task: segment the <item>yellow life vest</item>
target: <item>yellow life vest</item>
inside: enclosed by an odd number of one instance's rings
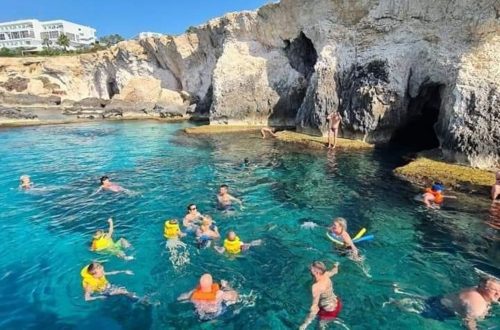
[[[106,235],[102,235],[101,237],[95,238],[94,239],[92,243],[91,250],[94,251],[101,251],[110,248],[114,245],[114,243],[112,239],[107,237]]]
[[[103,291],[108,287],[109,283],[106,278],[105,276],[104,276],[100,278],[96,278],[93,276],[88,271],[88,266],[90,265],[86,265],[81,271],[81,275],[83,279],[82,281],[82,285],[85,289],[87,287],[89,288],[93,291],[101,292]]]
[[[224,246],[225,250],[229,253],[236,254],[240,253],[241,251],[242,242],[240,240],[238,236],[236,236],[234,240],[225,239],[224,242]]]
[[[178,235],[180,232],[180,228],[178,223],[170,223],[170,220],[166,220],[164,226],[164,237],[168,239],[178,237]]]

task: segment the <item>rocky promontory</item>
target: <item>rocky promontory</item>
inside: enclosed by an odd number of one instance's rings
[[[284,0],[267,5],[254,12],[232,13],[210,21],[182,35],[127,41],[101,52],[76,56],[13,58],[0,58],[0,104],[6,107],[35,106],[55,107],[78,116],[111,116],[182,117],[188,115],[208,119],[211,125],[258,125],[294,126],[298,132],[321,136],[326,134],[326,114],[338,110],[344,119],[341,136],[371,143],[384,143],[394,140],[419,143],[428,148],[440,148],[445,159],[483,168],[497,167],[500,157],[500,8],[499,1],[483,0],[416,1],[406,0],[367,0],[351,2],[336,0]]]

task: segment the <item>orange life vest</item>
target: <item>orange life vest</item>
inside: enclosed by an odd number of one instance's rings
[[[432,190],[431,188],[427,188],[425,191],[425,193],[429,193],[433,195],[434,197],[434,203],[439,204],[441,204],[442,203],[444,198],[443,197],[442,193],[437,191]]]
[[[219,285],[215,283],[213,284],[210,292],[202,292],[202,290],[200,286],[197,287],[193,293],[191,297],[192,300],[213,301],[217,300],[216,299],[216,295],[219,290]]]

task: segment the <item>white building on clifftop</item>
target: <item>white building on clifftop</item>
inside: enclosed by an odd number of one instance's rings
[[[29,50],[42,50],[46,45],[43,44],[44,39],[48,39],[49,47],[58,47],[57,40],[61,34],[65,34],[70,39],[70,45],[69,49],[88,46],[96,41],[95,29],[87,26],[77,24],[63,20],[41,21],[34,19],[27,19],[0,23],[0,48],[17,48],[22,47]]]

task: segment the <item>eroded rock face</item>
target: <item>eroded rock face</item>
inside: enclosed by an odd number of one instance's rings
[[[398,137],[398,132],[412,126],[426,125],[422,130],[435,135],[435,139],[446,155],[451,159],[481,167],[495,166],[499,162],[500,61],[500,5],[498,1],[483,0],[421,1],[399,0],[368,0],[349,2],[338,0],[283,0],[279,3],[267,5],[255,12],[232,13],[193,29],[189,33],[176,37],[168,36],[123,42],[106,51],[73,57],[0,59],[0,90],[8,100],[34,95],[78,101],[87,97],[110,100],[102,112],[120,116],[130,111],[153,114],[194,112],[195,116],[209,119],[211,124],[250,124],[295,125],[298,131],[319,135],[327,135],[326,116],[333,111],[339,111],[343,117],[342,135],[382,144]],[[421,118],[434,118],[434,124]]]

